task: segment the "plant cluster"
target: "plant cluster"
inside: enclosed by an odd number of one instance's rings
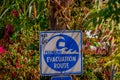
[[[65,9],[62,8],[63,6],[61,8],[58,13],[56,10],[56,15],[53,15],[58,18],[59,22],[59,23],[63,23],[65,24],[64,25],[68,24],[69,25],[69,29],[74,30],[81,30],[83,35],[83,46],[82,50],[83,58],[83,71],[82,75],[79,75],[75,77],[76,79],[83,80],[119,80],[120,78],[120,36],[119,38],[120,30],[120,0],[69,0],[72,1],[70,6]],[[39,32],[44,30],[45,31],[50,30],[51,26],[50,27],[50,22],[51,18],[50,18],[52,6],[50,2],[50,0],[17,0],[0,0],[0,80],[47,80],[51,78],[49,77],[44,77],[40,76],[40,71],[39,58],[40,60],[39,45],[40,41],[39,40]],[[62,15],[62,19],[68,19],[68,22],[65,23],[64,20],[59,20],[60,15]],[[60,1],[58,0],[52,0],[52,4],[55,1]],[[67,10],[69,12],[65,14],[64,14]],[[65,17],[68,13],[70,15],[66,17]],[[63,10],[65,11],[60,11]]]

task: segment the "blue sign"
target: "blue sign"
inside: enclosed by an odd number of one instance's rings
[[[57,32],[53,31],[49,31],[45,32],[41,32],[40,35],[40,61],[41,71],[41,75],[51,75],[62,74],[60,73],[65,74],[81,74],[82,72],[82,55],[81,51],[82,45],[82,35],[81,31],[66,31],[61,33],[60,31]]]
[[[59,77],[52,77],[51,80],[72,80],[72,77],[70,76],[63,76]]]

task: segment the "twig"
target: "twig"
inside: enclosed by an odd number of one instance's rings
[[[82,24],[84,20],[89,16],[91,12],[88,12],[84,18],[83,17]]]
[[[2,18],[6,12],[10,9],[10,7],[8,8],[4,11],[0,17],[1,20]]]
[[[11,7],[11,6],[9,7],[4,11],[0,17],[1,20],[2,18],[5,14]],[[12,6],[13,6],[17,5],[15,4],[13,5]]]
[[[30,5],[31,6],[34,1],[35,0],[33,0],[29,3],[28,8],[26,12],[26,14],[29,10]]]
[[[34,18],[38,17],[37,16],[36,5],[35,1],[33,4],[34,14]]]

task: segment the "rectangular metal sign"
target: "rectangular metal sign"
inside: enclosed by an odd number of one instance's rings
[[[72,77],[70,76],[59,76],[55,77],[52,77],[51,80],[72,80]]]
[[[82,32],[80,31],[61,31],[63,32],[59,31],[42,31],[44,32],[40,32],[40,71],[41,75],[52,75],[69,74],[81,74],[82,72],[82,55],[81,51],[82,47]]]

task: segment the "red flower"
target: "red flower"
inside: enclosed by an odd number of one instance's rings
[[[9,36],[13,34],[14,30],[14,26],[9,24],[6,24],[6,25],[4,29],[4,38],[8,38]]]
[[[99,52],[99,48],[96,49],[96,54],[100,53]]]
[[[19,69],[21,68],[21,66],[17,61],[16,63],[16,68]]]
[[[86,43],[86,46],[89,46],[90,44],[90,42],[88,40]]]
[[[107,76],[108,80],[110,80],[110,72],[109,71],[105,71],[105,75]]]
[[[111,40],[114,38],[110,37],[109,41],[113,41]]]
[[[9,34],[13,34],[14,30],[13,29],[13,25],[8,25],[8,32]]]
[[[18,11],[15,9],[12,11],[13,16],[18,17],[19,15]]]
[[[108,35],[109,34],[109,30],[107,28],[106,30],[106,35]]]
[[[1,48],[0,46],[0,54],[4,53],[5,51],[2,46]]]
[[[112,51],[116,50],[115,49],[115,47],[112,47]]]

